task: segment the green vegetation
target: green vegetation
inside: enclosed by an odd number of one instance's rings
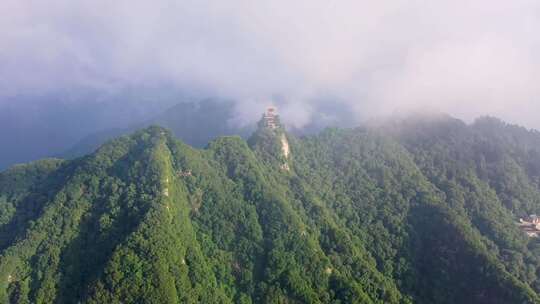
[[[258,130],[247,143],[237,136],[217,138],[204,149],[193,148],[175,139],[169,131],[153,126],[109,142],[90,155],[70,161],[48,160],[13,167],[0,175],[0,303],[540,303],[540,241],[528,237],[515,225],[519,217],[540,212],[540,135],[487,117],[469,126],[448,117],[436,120],[418,119],[404,121],[375,129],[367,128],[351,130],[329,129],[315,136],[298,138],[288,135],[291,153],[285,160],[279,147],[284,130]]]

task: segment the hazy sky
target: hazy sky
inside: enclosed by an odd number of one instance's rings
[[[238,112],[244,117],[258,118],[261,106],[275,100],[286,118],[300,124],[308,121],[315,104],[323,100],[344,102],[359,119],[413,109],[427,109],[446,112],[467,120],[486,113],[531,127],[540,128],[540,0],[464,0],[318,1],[247,0],[211,1],[137,1],[1,0],[0,7],[0,103],[13,102],[5,97],[21,94],[41,94],[52,91],[92,89],[105,92],[114,92],[130,87],[158,86],[165,85],[238,100]]]

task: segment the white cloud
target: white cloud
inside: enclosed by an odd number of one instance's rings
[[[539,92],[540,50],[540,2],[531,0],[383,1],[241,1],[80,1],[54,0],[44,1],[5,0],[0,3],[0,11],[5,12],[0,20],[0,90],[3,95],[82,87],[110,90],[124,86],[170,83],[182,88],[206,91],[210,95],[218,95],[238,99],[241,114],[258,118],[259,105],[273,99],[283,105],[284,116],[299,123],[305,123],[314,107],[312,101],[321,95],[334,96],[348,102],[359,118],[392,112],[396,109],[429,107],[466,118],[489,114],[540,128],[535,114],[540,110]]]

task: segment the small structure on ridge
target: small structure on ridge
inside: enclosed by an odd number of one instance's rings
[[[258,129],[251,140],[257,141],[260,140],[266,143],[267,152],[271,152],[273,156],[278,158],[278,160],[282,162],[279,167],[285,171],[290,171],[290,164],[289,164],[291,153],[290,147],[285,130],[281,124],[279,116],[275,107],[269,106],[263,114],[261,119],[258,124]],[[279,147],[279,150],[273,148]]]
[[[275,107],[269,106],[263,116],[263,118],[264,126],[270,129],[276,129],[279,125],[279,119],[277,115],[277,112]]]
[[[540,234],[540,218],[536,214],[532,214],[524,219],[520,218],[518,224],[522,231],[526,233],[529,237],[538,237]]]

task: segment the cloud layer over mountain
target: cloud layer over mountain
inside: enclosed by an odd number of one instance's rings
[[[240,1],[83,1],[52,0],[44,1],[3,0],[0,5],[0,104],[12,102],[13,96],[23,94],[43,94],[61,91],[95,90],[114,94],[128,87],[172,87],[206,96],[220,96],[238,100],[238,111],[242,117],[258,117],[260,107],[272,100],[279,105],[285,118],[301,125],[309,120],[314,110],[322,104],[338,102],[347,107],[359,119],[413,109],[427,109],[446,112],[467,119],[480,115],[489,114],[539,129],[540,94],[540,4],[537,0],[375,1]]]

